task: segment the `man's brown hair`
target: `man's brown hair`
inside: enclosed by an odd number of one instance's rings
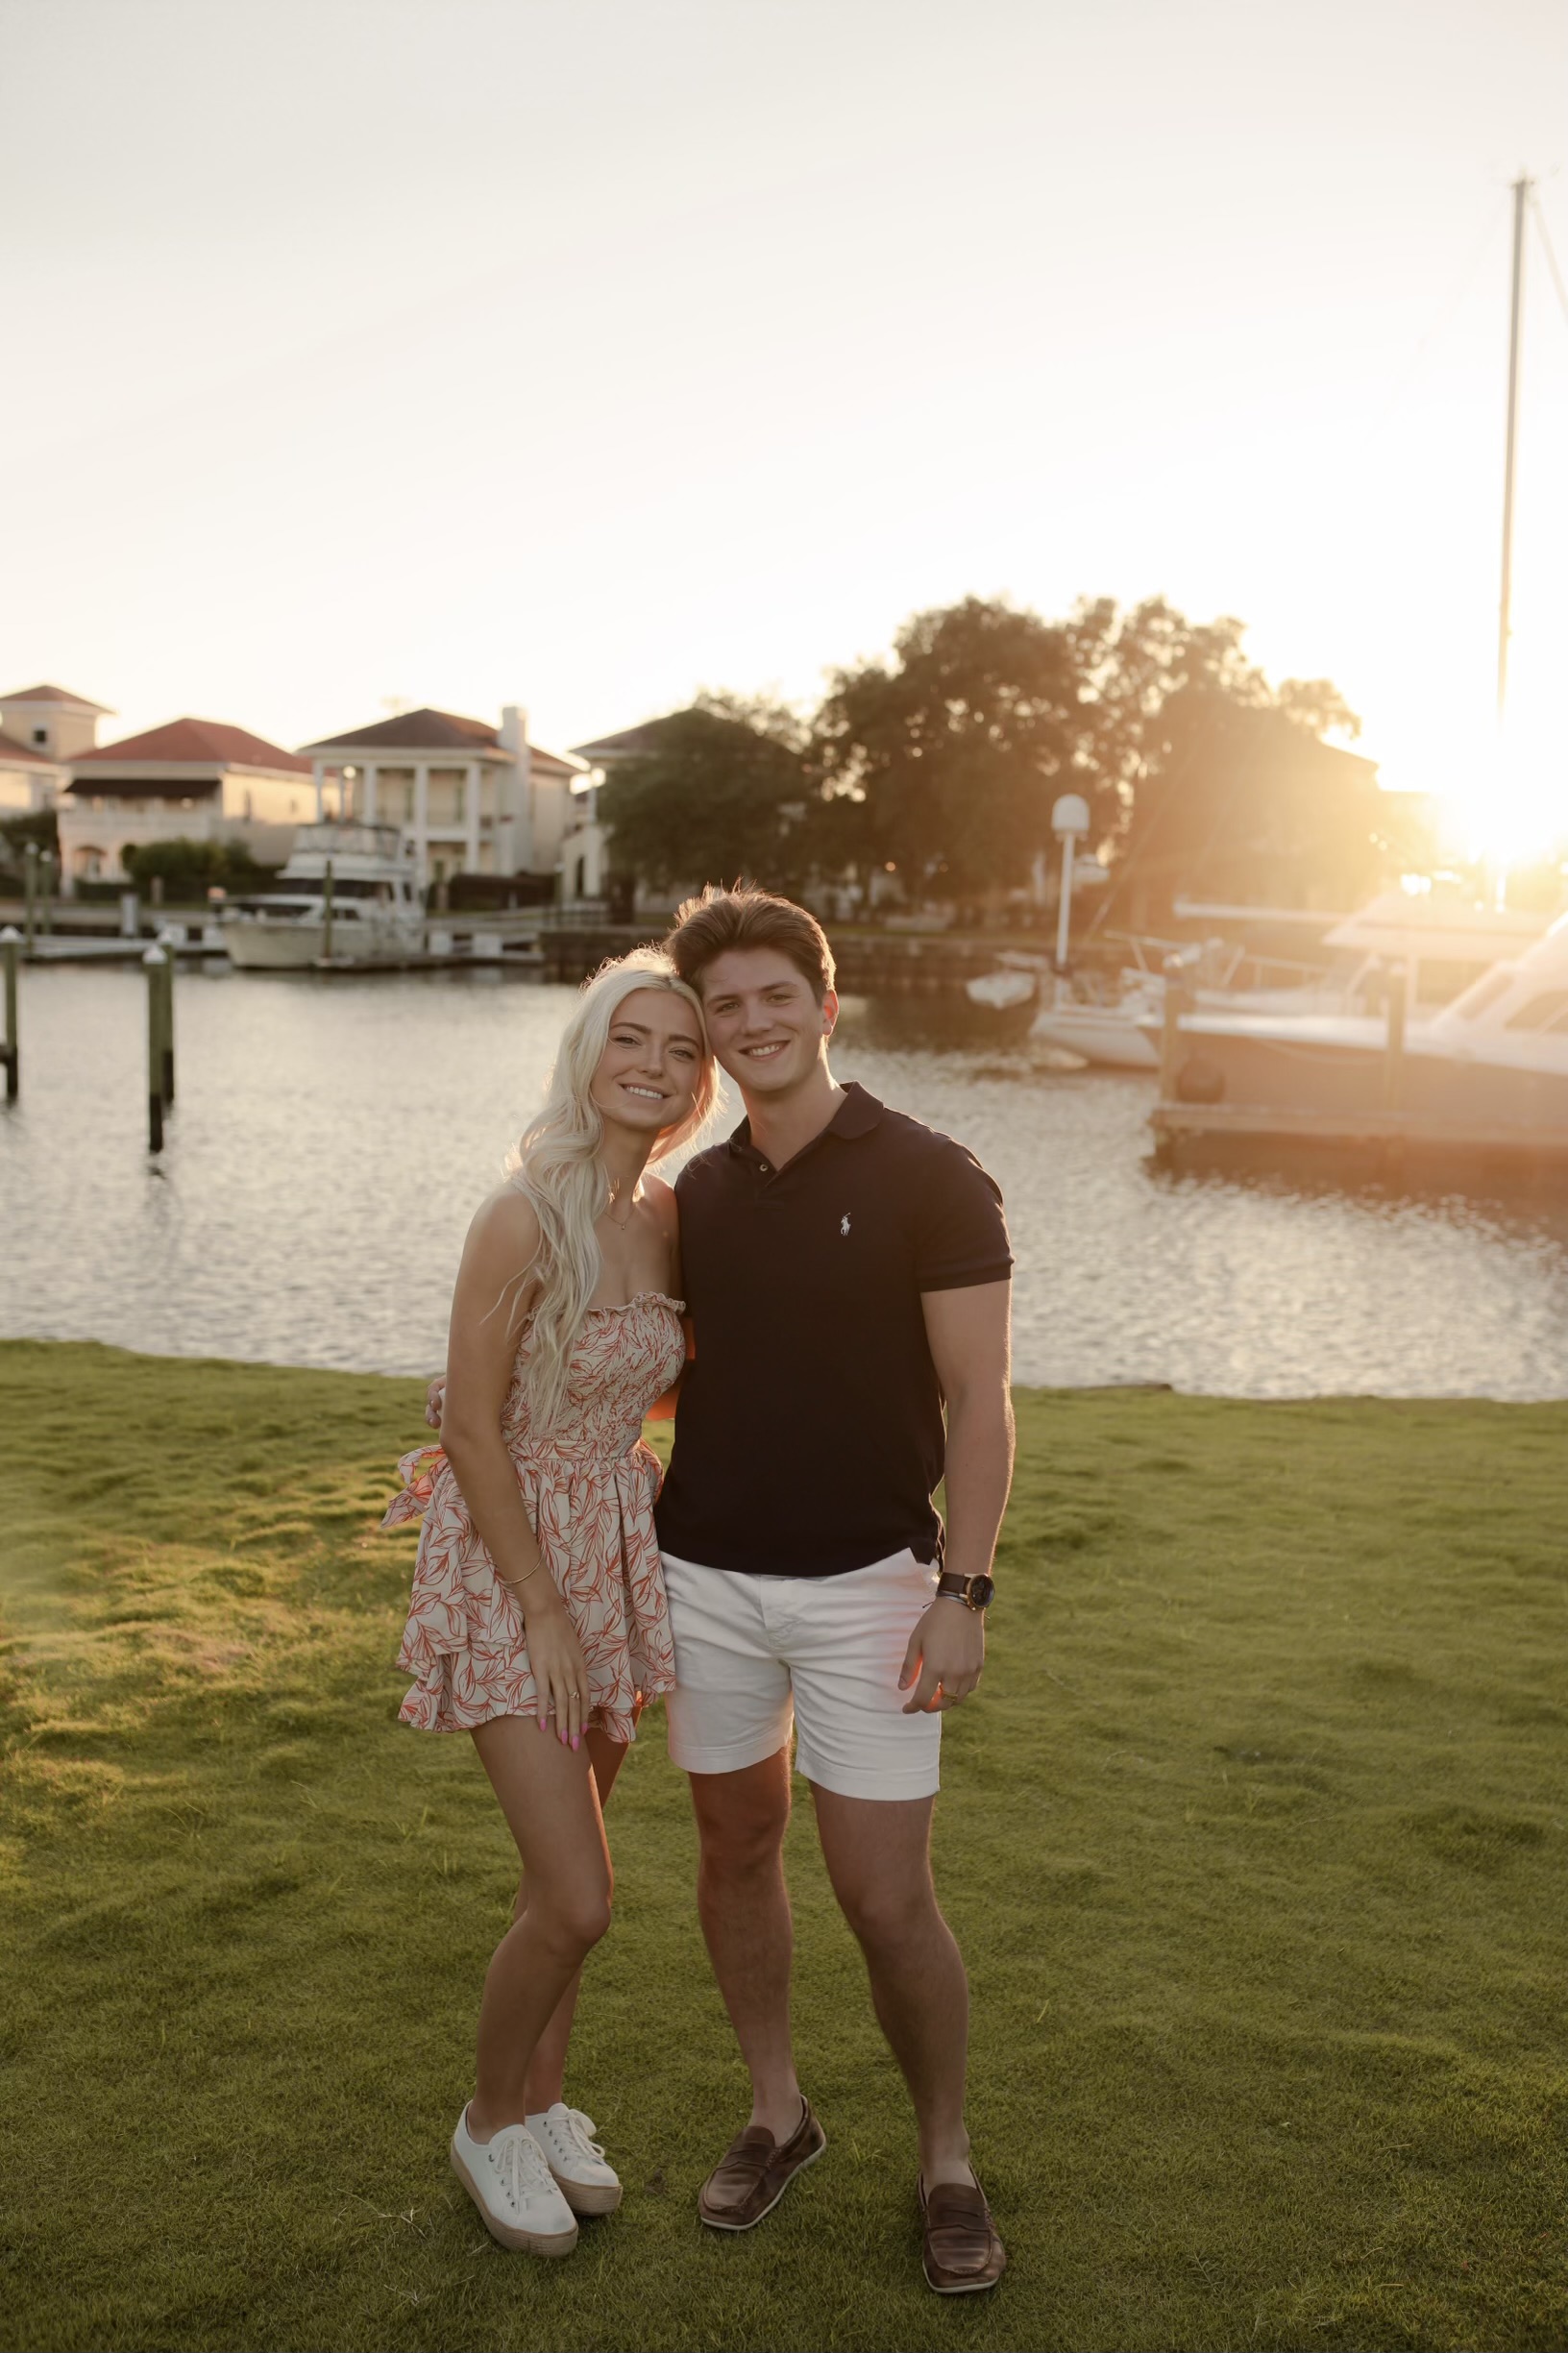
[[[681,979],[701,993],[701,975],[718,957],[732,950],[774,948],[789,959],[804,978],[820,1003],[834,985],[835,966],[832,951],[820,923],[807,910],[783,897],[743,883],[733,889],[706,886],[700,895],[683,902],[664,945]]]

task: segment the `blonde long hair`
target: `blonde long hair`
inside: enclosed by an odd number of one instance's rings
[[[528,1275],[539,1279],[531,1311],[532,1338],[523,1384],[531,1427],[542,1431],[553,1426],[564,1405],[570,1362],[603,1266],[595,1224],[609,1203],[608,1182],[599,1159],[604,1121],[589,1091],[619,1010],[629,994],[651,988],[677,995],[692,1007],[702,1046],[702,1066],[692,1111],[681,1122],[659,1137],[649,1157],[650,1166],[700,1133],[712,1115],[719,1081],[707,1044],[700,1001],[660,950],[643,946],[602,967],[585,985],[561,1040],[539,1114],[528,1123],[507,1162],[508,1173],[534,1209],[540,1227],[540,1247],[516,1280],[511,1311],[514,1314]]]

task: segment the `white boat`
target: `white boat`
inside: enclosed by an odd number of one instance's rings
[[[1291,1121],[1367,1118],[1394,1108],[1420,1129],[1466,1134],[1501,1149],[1541,1143],[1568,1151],[1568,919],[1565,913],[1517,956],[1497,963],[1451,1003],[1407,1028],[1396,1070],[1390,1067],[1388,1018],[1365,1013],[1295,1017],[1203,1008],[1184,1013],[1173,1082],[1176,1102],[1218,1106],[1248,1115],[1250,1129],[1262,1133],[1268,1115],[1279,1115],[1282,1134]]]
[[[1058,980],[1054,996],[1038,1012],[1030,1036],[1097,1066],[1152,1071],[1160,1066],[1159,1031],[1163,1017],[1164,981],[1159,974],[1129,968],[1120,976],[1120,993],[1105,1000],[1090,997],[1066,979]]]
[[[1445,895],[1388,891],[1333,927],[1324,938],[1334,959],[1326,969],[1284,987],[1240,987],[1235,981],[1253,960],[1215,942],[1176,950],[1158,972],[1141,964],[1122,970],[1116,995],[1099,1000],[1066,980],[1036,1018],[1032,1035],[1096,1063],[1121,1067],[1156,1069],[1166,971],[1189,985],[1196,1009],[1225,1017],[1253,1015],[1296,1021],[1325,1017],[1365,1018],[1378,1026],[1392,974],[1403,972],[1412,1024],[1425,1020],[1504,959],[1516,955],[1543,936],[1546,916],[1470,905]]]
[[[1020,1038],[1029,1031],[1040,996],[1050,970],[1049,960],[1035,952],[1001,950],[992,970],[970,977],[965,983],[965,997],[979,1024],[996,1038]]]
[[[1197,1003],[1237,1011],[1291,1015],[1360,1014],[1375,1010],[1385,998],[1390,978],[1402,970],[1411,1019],[1422,1019],[1457,998],[1502,959],[1517,955],[1545,934],[1549,919],[1543,914],[1487,907],[1441,890],[1425,894],[1391,889],[1330,929],[1323,940],[1334,959],[1319,980],[1285,989],[1197,988]]]
[[[1030,1002],[1035,998],[1037,984],[1035,975],[1028,970],[1005,968],[969,979],[966,985],[970,1002],[996,1012],[1010,1012]]]
[[[387,962],[421,951],[426,920],[411,856],[402,850],[397,827],[329,821],[297,828],[292,851],[272,891],[230,899],[222,917],[223,937],[231,961],[237,968],[274,970],[309,968],[330,956],[332,965]]]

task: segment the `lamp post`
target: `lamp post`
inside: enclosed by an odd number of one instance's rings
[[[1058,973],[1066,972],[1070,921],[1072,873],[1078,842],[1088,834],[1090,822],[1089,803],[1080,796],[1070,793],[1058,798],[1053,807],[1051,821],[1053,831],[1063,844],[1063,857],[1055,959]]]

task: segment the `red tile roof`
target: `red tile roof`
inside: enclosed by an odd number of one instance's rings
[[[498,730],[479,721],[426,707],[339,734],[304,748],[314,752],[331,748],[384,748],[412,750],[499,748]]]
[[[21,761],[33,765],[51,766],[56,765],[47,754],[23,745],[0,731],[0,766]]]
[[[466,754],[492,752],[510,760],[510,750],[501,744],[497,729],[479,721],[425,707],[305,746],[306,752],[332,752],[363,749],[387,753],[454,751]],[[576,772],[572,763],[530,744],[531,760],[571,774]]]
[[[241,728],[224,723],[185,717],[135,736],[76,755],[67,764],[74,770],[96,764],[162,763],[242,767],[305,774],[312,773],[310,762]]]
[[[86,699],[53,685],[44,683],[0,697],[1,702],[61,703],[103,716],[112,715],[108,706],[101,706]]]

